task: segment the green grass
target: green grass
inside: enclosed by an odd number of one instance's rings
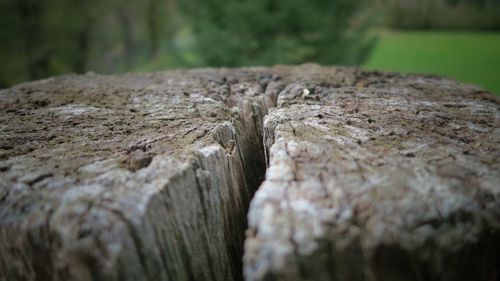
[[[409,73],[423,73],[436,74],[462,81],[479,85],[500,96],[500,32],[492,33],[452,32],[404,32],[382,31],[379,33],[379,42],[364,67],[370,69],[376,69]]]

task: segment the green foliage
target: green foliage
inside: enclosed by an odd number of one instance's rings
[[[263,65],[280,63],[291,64],[312,61],[327,64],[356,64],[363,61],[373,42],[364,37],[362,24],[354,21],[356,13],[360,7],[360,1],[344,0],[318,0],[314,1],[300,0],[289,0],[280,2],[272,0],[242,0],[238,1],[224,0],[184,0],[182,4],[182,10],[192,24],[194,32],[196,48],[205,65],[216,66]]]
[[[379,32],[379,41],[370,58],[364,66],[368,68],[403,72],[430,73],[442,75],[466,82],[477,84],[495,93],[500,96],[500,80],[497,76],[500,72],[500,33],[442,32],[406,32]]]
[[[500,0],[421,0],[417,1],[409,0],[386,0],[384,3],[386,14],[387,26],[395,29],[414,30],[434,29],[449,30],[500,30]]]
[[[23,81],[36,79],[58,74],[74,72],[80,73],[90,70],[101,72],[116,72],[131,69],[136,65],[156,55],[163,40],[171,40],[171,25],[166,25],[170,20],[173,9],[169,6],[174,0],[150,0],[142,1],[120,0],[0,0],[0,62],[0,88]]]
[[[70,72],[82,73],[88,70],[107,73],[131,70],[156,70],[171,67],[198,66],[202,65],[217,66],[262,65],[281,63],[298,63],[310,61],[326,64],[358,64],[365,59],[374,41],[365,36],[366,21],[357,16],[363,0],[289,0],[280,2],[273,0],[109,0],[0,0],[0,61],[0,88],[20,82]]]
[[[3,63],[0,73],[0,84],[4,84],[43,77],[56,72],[84,71],[89,48],[89,38],[93,21],[96,16],[89,7],[98,3],[98,0],[53,0],[49,1],[27,0],[3,0],[0,5],[0,14],[1,24],[0,37],[3,43],[0,49],[0,59]],[[71,19],[69,25],[67,19]]]

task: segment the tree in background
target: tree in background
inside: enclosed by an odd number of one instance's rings
[[[45,1],[33,0],[3,0],[0,5],[0,19],[1,23],[0,36],[3,43],[0,47],[0,58],[3,63],[0,69],[0,86],[27,80],[31,80],[46,77],[53,74],[69,72],[82,72],[86,70],[91,46],[91,33],[94,21],[98,15],[98,0],[49,0]]]
[[[4,86],[8,84],[12,81],[20,80],[35,79],[47,72],[48,66],[48,51],[45,42],[45,35],[42,24],[42,2],[35,0],[20,0],[16,1],[0,1],[0,36],[1,46],[0,55],[1,65],[0,86]]]
[[[363,33],[363,25],[359,22],[355,23],[355,16],[361,5],[360,1],[352,0],[318,0],[314,1],[300,0],[277,1],[273,0],[244,0],[238,1],[216,0],[186,0],[181,2],[183,14],[190,19],[194,32],[197,52],[205,65],[214,66],[264,65],[280,63],[291,64],[311,61],[326,64],[357,64],[363,61],[374,40],[367,40]]]
[[[0,87],[5,87],[19,82],[72,72],[82,73],[91,70],[103,73],[112,73],[138,69],[155,70],[175,67],[207,65],[213,66],[266,65],[281,63],[293,64],[309,61],[327,64],[358,64],[364,60],[374,42],[364,35],[365,22],[356,16],[361,6],[361,0],[289,0],[280,2],[273,0],[148,0],[140,1],[118,0],[0,0],[0,61]],[[142,67],[151,64],[155,67]]]
[[[149,33],[149,49],[148,58],[153,59],[160,54],[159,53],[162,41],[172,41],[176,34],[177,25],[175,21],[177,9],[174,0],[149,0],[147,4],[147,12],[146,16],[148,33]]]
[[[107,73],[131,70],[146,59],[151,59],[158,54],[163,41],[171,39],[172,32],[169,22],[171,18],[173,0],[152,0],[144,1],[110,0],[0,0],[0,61],[0,88],[24,81],[37,79],[59,74],[72,72],[81,73],[91,70]]]

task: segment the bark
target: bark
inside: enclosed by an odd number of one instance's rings
[[[476,87],[434,77],[412,76],[305,65],[297,67],[226,69],[206,69],[149,74],[130,74],[121,76],[69,75],[23,84],[0,92],[0,280],[240,280],[243,268],[246,280],[467,280],[495,280],[498,276],[500,199],[499,144],[500,140],[498,100]],[[248,203],[265,175],[266,179],[251,202],[243,265],[242,261]]]

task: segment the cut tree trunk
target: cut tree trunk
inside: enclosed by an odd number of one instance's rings
[[[261,130],[263,116],[274,103],[277,94],[267,72],[201,70],[196,71],[120,76],[67,76],[21,85],[2,92],[0,189],[0,275],[8,280],[224,280],[241,279],[242,264],[241,260],[248,203],[254,191],[263,180],[265,169]]]
[[[271,110],[264,123],[264,140],[269,162],[265,180],[252,201],[249,213],[249,226],[245,248],[245,276],[247,280],[338,280],[347,281],[370,280],[384,281],[423,280],[500,280],[500,110],[498,100],[471,87],[434,77],[410,76],[343,71],[316,68],[298,78],[278,95],[278,109]]]
[[[0,280],[241,280],[263,280],[498,280],[500,242],[500,120],[499,101],[476,87],[439,78],[303,65],[298,67],[211,69],[117,76],[71,75],[23,84],[0,92]],[[250,206],[243,264],[242,260],[248,204],[266,175]]]

